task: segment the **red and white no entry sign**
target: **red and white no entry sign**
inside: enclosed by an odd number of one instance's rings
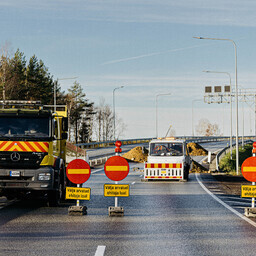
[[[251,182],[256,182],[256,157],[248,157],[243,163],[241,167],[242,173],[245,179]]]
[[[68,165],[66,170],[66,174],[69,180],[74,183],[77,184],[81,184],[87,181],[89,178],[91,174],[91,170],[89,164],[85,161],[81,159],[74,159],[76,160],[72,160]]]
[[[114,181],[119,181],[125,179],[129,172],[129,165],[126,159],[120,156],[113,156],[106,161],[104,168],[105,173],[108,178]]]

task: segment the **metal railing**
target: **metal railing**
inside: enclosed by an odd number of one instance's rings
[[[220,171],[219,168],[220,159],[229,152],[230,148],[230,146],[228,146],[224,148],[217,153],[216,158],[216,171]],[[253,140],[249,139],[250,140],[245,140],[244,143],[247,144],[252,144],[253,142]],[[233,143],[232,146],[232,148],[237,144],[235,143]],[[239,141],[239,145],[242,144],[242,141]]]
[[[94,142],[88,143],[81,143],[75,144],[75,145],[80,147],[84,149],[85,148],[97,148],[110,147],[115,145],[116,140],[113,140],[111,141]],[[124,140],[120,140],[122,143],[122,145],[135,144],[146,143],[152,140],[154,138],[141,138],[137,139],[132,139]]]
[[[192,142],[197,143],[202,143],[220,141],[230,140],[230,136],[220,136],[222,137],[214,136],[210,137],[202,136],[177,136],[176,139],[184,140],[188,143]],[[87,148],[95,148],[112,147],[114,146],[116,141],[106,141],[102,142],[82,143],[80,143],[75,145],[84,149]],[[99,157],[95,157],[89,160],[90,166],[95,166],[101,164],[102,164],[111,156],[115,154],[114,151],[112,155],[108,153]],[[137,139],[121,140],[121,141],[123,145],[148,143],[150,141],[155,138],[139,138],[141,139]],[[216,157],[216,169],[219,170],[219,160],[221,156],[225,151],[229,149],[229,146],[223,149],[219,152],[218,153]],[[255,136],[248,136],[244,137],[246,143],[251,142],[253,138],[255,141]],[[234,147],[235,143],[233,143]]]
[[[203,136],[175,136],[176,139],[186,140],[188,143],[191,142],[204,142],[219,141],[231,139],[230,138],[229,136]],[[114,140],[110,140],[112,141],[93,142],[89,143],[82,143],[74,144],[84,149],[85,148],[94,148],[109,147],[114,146],[116,141]],[[122,145],[135,144],[147,143],[153,139],[156,139],[152,137],[153,138],[140,138],[136,139],[120,140],[122,143]],[[254,138],[256,138],[251,136],[249,137],[245,137],[243,138],[249,139]]]

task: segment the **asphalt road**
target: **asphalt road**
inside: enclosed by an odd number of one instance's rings
[[[122,255],[250,255],[254,255],[256,248],[256,238],[255,227],[233,213],[211,197],[200,185],[194,175],[190,175],[190,179],[187,183],[177,182],[141,182],[141,172],[131,170],[127,178],[121,183],[130,184],[130,198],[119,198],[119,205],[124,207],[125,217],[108,217],[108,206],[114,206],[114,198],[103,198],[103,183],[113,183],[103,173],[103,169],[94,169],[90,179],[83,186],[92,188],[91,201],[80,201],[88,207],[88,216],[68,216],[68,206],[75,203],[71,201],[59,208],[49,208],[37,202],[21,202],[7,207],[0,210],[1,217],[0,222],[0,255],[104,255]]]
[[[0,255],[22,255],[26,256],[35,255],[92,255],[118,256],[155,255],[233,255],[255,255],[256,247],[256,226],[250,223],[223,204],[211,196],[199,183],[204,180],[204,176],[197,177],[191,173],[189,182],[141,182],[142,173],[133,169],[142,168],[141,164],[130,164],[130,173],[122,183],[130,185],[130,198],[119,198],[119,205],[124,207],[124,217],[108,217],[108,206],[114,206],[114,198],[104,198],[103,193],[103,185],[107,183],[114,183],[105,176],[102,168],[93,169],[91,177],[83,186],[91,188],[91,201],[81,201],[81,204],[88,206],[88,215],[80,216],[68,216],[68,206],[76,204],[71,200],[57,208],[47,208],[43,202],[35,201],[19,202],[0,209]]]

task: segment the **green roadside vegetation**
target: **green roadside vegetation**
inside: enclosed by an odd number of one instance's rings
[[[230,153],[227,153],[221,160],[219,164],[220,169],[225,172],[232,175],[235,174],[236,174],[236,152],[235,148],[232,152],[232,161],[230,158]],[[248,144],[243,146],[245,148],[239,147],[239,164],[240,168],[245,159],[252,156],[252,144]]]

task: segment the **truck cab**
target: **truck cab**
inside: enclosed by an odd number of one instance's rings
[[[67,129],[67,118],[58,114],[48,109],[44,109],[40,102],[32,101],[5,101],[2,105],[2,109],[0,109],[0,189],[2,194],[8,197],[22,197],[28,193],[47,195],[50,206],[57,205],[63,197],[65,192],[66,177],[65,168]]]
[[[174,138],[160,138],[152,140],[149,144],[149,154],[148,159],[144,167],[144,180],[179,180],[188,181],[189,172],[192,166],[192,161],[189,155],[187,148],[186,142],[183,140],[177,140]]]

